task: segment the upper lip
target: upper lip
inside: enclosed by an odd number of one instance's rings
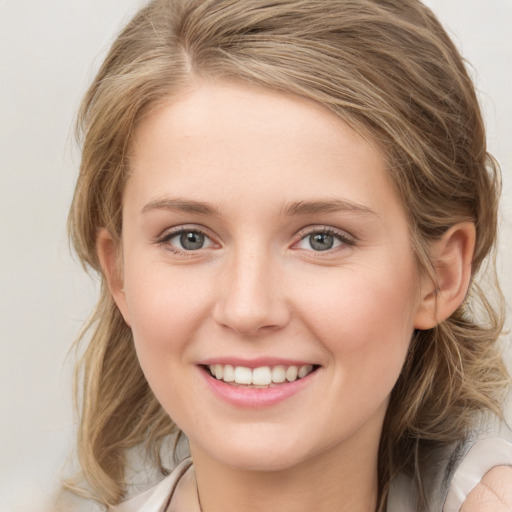
[[[249,359],[233,357],[214,357],[202,360],[198,364],[200,365],[209,366],[217,364],[224,365],[230,365],[234,367],[240,366],[241,367],[254,368],[266,366],[270,366],[271,367],[280,365],[285,366],[290,366],[317,365],[314,362],[305,360],[294,359],[274,357],[261,357],[253,359]]]

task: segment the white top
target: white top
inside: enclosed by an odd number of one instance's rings
[[[189,457],[184,460],[165,478],[160,483],[146,491],[114,507],[108,508],[109,512],[165,512],[169,508],[175,490],[180,480],[183,476],[192,466],[192,459]],[[196,511],[200,512],[199,505]],[[193,510],[184,512],[197,512]]]
[[[443,512],[458,512],[462,504],[468,495],[490,469],[497,466],[512,465],[512,443],[500,438],[491,438],[477,441],[471,448],[466,456],[461,462],[453,478],[444,506]]]
[[[487,472],[494,467],[504,465],[512,466],[512,443],[500,438],[484,438],[475,442],[463,458],[458,462],[458,466],[452,474],[452,478],[444,504],[442,512],[458,512],[469,493],[482,479]],[[173,470],[171,474],[154,487],[135,497],[108,510],[112,512],[164,512],[170,509],[176,510],[173,506],[173,495],[178,483],[185,473],[192,470],[192,462],[190,458],[186,458]],[[412,480],[403,474],[392,483],[388,501],[388,510],[394,512],[416,512],[414,487]],[[201,512],[197,501],[193,510],[180,510],[176,512]]]
[[[452,474],[445,499],[441,496],[442,512],[458,512],[468,495],[490,469],[497,466],[512,466],[512,443],[502,438],[484,438],[475,442],[463,458],[458,462],[458,466]],[[412,480],[405,475],[401,475],[392,482],[388,500],[388,512],[415,512],[417,497]],[[432,492],[443,492],[439,488]]]

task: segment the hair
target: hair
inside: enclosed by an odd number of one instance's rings
[[[134,132],[141,118],[197,80],[212,78],[257,86],[315,101],[377,145],[387,160],[389,172],[408,217],[412,247],[420,269],[436,279],[429,248],[451,225],[468,220],[476,225],[476,244],[472,266],[472,280],[466,300],[449,318],[432,329],[415,332],[403,370],[393,390],[383,428],[378,457],[379,493],[378,510],[384,510],[391,480],[400,472],[412,474],[420,492],[420,509],[429,501],[422,489],[422,459],[433,445],[443,445],[464,439],[480,410],[500,414],[500,405],[508,378],[497,342],[503,326],[502,299],[496,279],[493,253],[497,235],[497,214],[500,189],[499,167],[486,150],[485,130],[475,91],[461,56],[433,13],[417,0],[154,0],[140,10],[119,35],[84,98],[77,124],[83,150],[80,171],[69,218],[70,238],[82,263],[100,274],[102,282],[99,303],[80,337],[89,340],[77,367],[81,419],[78,432],[78,458],[91,496],[106,505],[120,502],[125,491],[125,457],[128,448],[144,443],[156,464],[164,471],[158,450],[164,437],[178,430],[152,394],[137,360],[130,331],[108,291],[95,248],[98,230],[105,227],[117,243],[121,240],[123,190],[129,175],[129,153]],[[473,278],[485,266],[495,306]],[[78,484],[67,483],[77,492]]]

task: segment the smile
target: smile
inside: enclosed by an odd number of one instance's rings
[[[271,387],[288,382],[292,382],[305,377],[315,370],[315,366],[310,364],[298,366],[291,365],[289,366],[280,365],[272,366],[263,366],[254,368],[250,368],[242,366],[233,366],[229,364],[217,364],[208,366],[211,376],[221,381],[235,385],[245,386],[259,388]]]
[[[223,402],[241,409],[259,409],[274,406],[293,397],[304,389],[313,385],[318,379],[322,367],[317,364],[292,363],[286,364],[281,361],[272,363],[268,361],[251,362],[245,365],[240,361],[230,361],[231,364],[212,361],[204,364],[198,365],[204,378],[204,382],[213,394]]]

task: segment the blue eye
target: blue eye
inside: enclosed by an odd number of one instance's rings
[[[188,232],[184,232],[179,235],[179,241],[182,247],[186,250],[196,250],[201,249],[204,245],[205,241],[205,237],[202,233],[190,231]]]
[[[173,250],[182,251],[195,251],[210,247],[213,243],[204,233],[198,230],[188,229],[182,229],[182,230],[166,235],[161,241],[160,243],[170,246]]]
[[[309,234],[308,241],[312,248],[317,251],[324,251],[333,248],[335,243],[335,239],[333,235],[326,233],[318,233],[310,235]]]
[[[340,233],[334,232],[331,230],[320,230],[315,232],[311,232],[302,238],[296,246],[298,248],[306,250],[311,250],[317,252],[328,251],[343,245],[353,245],[353,241]]]

